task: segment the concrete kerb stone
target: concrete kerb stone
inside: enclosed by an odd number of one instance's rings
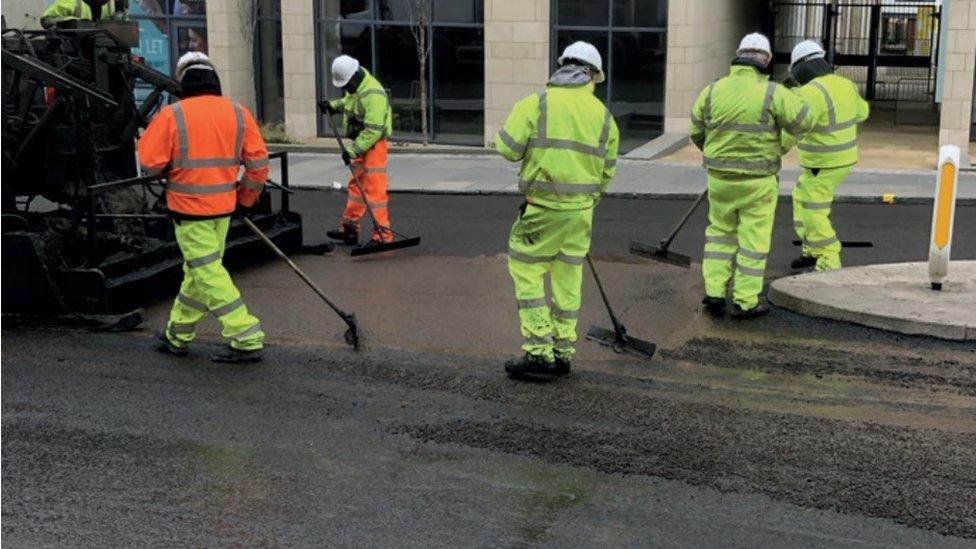
[[[976,261],[954,261],[949,266],[949,278],[940,293],[929,289],[926,262],[863,266],[827,272],[802,274],[778,279],[771,284],[768,295],[771,302],[778,306],[804,315],[848,322],[911,335],[923,335],[952,340],[976,341]]]

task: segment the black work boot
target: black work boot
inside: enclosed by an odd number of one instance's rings
[[[571,359],[568,357],[561,357],[557,354],[555,357],[555,375],[561,377],[569,375],[571,370]]]
[[[818,258],[806,255],[802,255],[797,258],[791,261],[790,265],[792,269],[805,269],[815,267]]]
[[[765,300],[761,299],[756,306],[748,310],[744,310],[737,304],[733,304],[733,308],[731,312],[731,317],[739,320],[759,317],[769,313],[769,307]]]
[[[343,225],[339,230],[327,231],[327,236],[331,239],[338,241],[346,245],[357,245],[359,241],[359,231],[353,227],[348,225]]]
[[[156,333],[156,337],[159,342],[156,347],[157,350],[164,353],[176,356],[184,356],[188,354],[188,348],[185,346],[179,346],[173,343],[166,334],[165,330],[161,330]]]
[[[724,309],[726,305],[726,299],[723,297],[714,297],[705,295],[702,300],[702,302],[706,311],[713,314],[720,314]]]
[[[222,350],[211,355],[210,359],[214,362],[227,363],[238,363],[259,361],[263,359],[264,349],[262,348],[251,350],[243,350],[227,346]]]
[[[505,372],[512,378],[541,376],[548,377],[556,375],[556,367],[554,362],[548,361],[543,357],[526,353],[521,357],[515,358],[508,360],[505,364]]]

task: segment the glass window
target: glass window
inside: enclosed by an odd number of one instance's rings
[[[369,21],[372,17],[371,0],[319,0],[319,11],[318,15],[320,19],[347,19]]]
[[[611,111],[617,122],[622,136],[621,148],[628,150],[635,148],[659,135],[663,131],[664,83],[666,42],[664,33],[614,32],[613,37],[613,69],[610,76],[612,90]]]
[[[614,0],[613,11],[613,25],[621,27],[659,27],[663,28],[667,26],[667,0]]]
[[[257,96],[258,116],[261,122],[284,122],[284,85],[280,7],[280,0],[263,0],[260,6],[260,16],[257,23],[257,41],[255,51],[255,80],[257,84]]]
[[[181,16],[202,16],[206,15],[206,0],[172,0],[171,9],[172,15]]]
[[[435,28],[432,52],[434,71],[434,134],[453,143],[481,144],[483,140],[484,82],[484,37],[482,28]]]
[[[471,23],[483,23],[484,17],[484,9],[483,0],[433,0],[433,12],[434,20],[438,22]]]
[[[209,50],[207,36],[207,30],[205,25],[199,26],[188,24],[181,24],[177,26],[177,57],[191,51],[207,54]]]
[[[420,2],[425,2],[428,0],[376,0],[377,5],[378,19],[390,21],[412,21],[417,19],[413,14],[414,6]],[[424,4],[418,9],[429,9],[429,4]]]
[[[319,27],[321,68],[319,72],[319,90],[326,90],[326,96],[333,99],[341,97],[341,90],[335,89],[331,82],[330,68],[333,60],[340,55],[349,55],[360,61],[361,65],[370,68],[372,56],[371,35],[371,28],[367,25],[348,23],[321,23]]]
[[[421,131],[421,93],[418,56],[413,35],[409,27],[403,26],[377,26],[377,64],[376,75],[388,92],[393,109],[393,129],[395,134],[412,134],[419,135]]]
[[[609,21],[608,0],[556,0],[555,6],[558,11],[558,24],[565,26],[606,26]]]
[[[572,43],[580,40],[588,42],[595,46],[603,59],[605,73],[608,58],[607,53],[607,31],[580,31],[560,29],[557,34],[557,39],[556,58],[565,48]],[[607,85],[603,84],[596,87],[595,93],[602,101],[606,102],[608,89]],[[553,58],[553,68],[557,59]]]

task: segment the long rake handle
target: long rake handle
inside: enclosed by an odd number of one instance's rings
[[[592,274],[597,285],[598,289],[609,315],[614,328],[615,333],[617,334],[618,338],[622,338],[626,337],[626,331],[622,324],[619,322],[613,310],[592,259],[591,255],[587,253],[586,258]]]
[[[349,314],[342,310],[329,299],[317,284],[308,277],[278,246],[248,218],[242,216],[240,219],[276,253],[280,258],[284,260],[295,273],[337,314],[348,324],[349,322]]]
[[[684,215],[677,225],[666,239],[661,242],[660,246],[661,250],[667,250],[676,236],[707,196],[708,191],[707,189],[701,193],[688,211]]]

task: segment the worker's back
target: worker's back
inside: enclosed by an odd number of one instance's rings
[[[729,75],[718,80],[702,91],[695,105],[692,116],[692,138],[703,149],[703,165],[708,169],[725,173],[763,176],[779,172],[782,151],[780,135],[781,130],[799,134],[808,129],[812,121],[808,107],[798,98],[751,66],[733,65]]]
[[[799,89],[800,96],[812,109],[817,116],[816,125],[798,144],[800,164],[805,167],[816,168],[825,168],[846,166],[856,163],[858,159],[857,138],[857,124],[866,120],[869,114],[869,104],[862,99],[856,85],[847,78],[834,74],[828,74],[815,78]]]

